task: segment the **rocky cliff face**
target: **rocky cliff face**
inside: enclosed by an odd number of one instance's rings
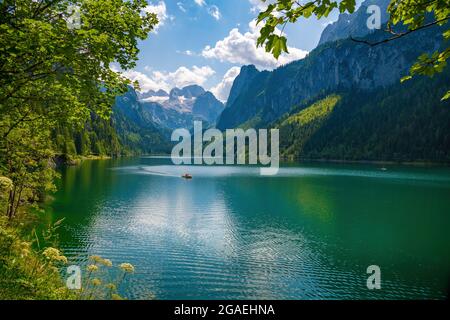
[[[247,66],[243,66],[238,76],[234,81],[227,101],[227,105],[232,105],[240,93],[246,91],[251,82],[254,78],[259,72],[254,65],[249,65]]]
[[[256,127],[268,124],[281,116],[295,106],[306,100],[311,99],[324,92],[333,92],[337,90],[366,89],[373,89],[379,87],[385,87],[399,82],[400,78],[408,73],[409,68],[421,53],[434,51],[442,44],[442,38],[438,27],[425,30],[383,45],[373,47],[360,43],[356,43],[349,39],[325,43],[314,50],[305,58],[270,72],[255,72],[252,67],[243,67],[243,76],[238,76],[237,83],[233,88],[231,98],[217,123],[218,128],[223,129],[249,125]],[[386,38],[386,33],[382,31],[377,31],[365,37],[371,42]]]
[[[358,38],[363,37],[372,32],[373,31],[367,28],[367,20],[372,14],[367,12],[368,6],[375,5],[379,6],[381,15],[381,24],[385,24],[388,20],[389,16],[387,12],[387,8],[391,0],[365,0],[355,13],[351,14],[340,14],[337,21],[327,26],[322,33],[319,43],[319,45],[329,42],[345,39],[351,37]]]
[[[197,97],[192,110],[193,115],[201,120],[211,123],[216,121],[216,120],[223,110],[225,106],[221,102],[216,99],[214,95],[210,92],[205,92],[205,93]]]

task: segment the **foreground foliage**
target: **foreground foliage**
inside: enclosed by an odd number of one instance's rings
[[[84,263],[84,267],[77,265],[75,261],[71,261],[57,248],[57,230],[63,221],[59,221],[40,231],[36,227],[36,217],[28,214],[19,216],[12,223],[4,216],[0,217],[0,300],[87,300],[102,299],[123,300],[122,296],[117,292],[127,275],[135,272],[134,266],[128,263],[122,263],[114,267],[113,261],[97,256],[89,257],[88,264]],[[66,275],[66,267],[73,264],[81,269],[80,288],[69,288],[61,275]]]
[[[59,299],[72,299],[76,297],[66,288],[60,276],[58,267],[65,261],[46,261],[45,257],[32,248],[32,239],[23,235],[23,226],[19,224],[9,224],[5,216],[1,216],[0,219],[0,300]]]
[[[116,154],[119,148],[116,135],[109,123],[115,97],[126,92],[131,83],[112,68],[124,70],[134,67],[138,56],[137,41],[146,39],[149,33],[158,22],[155,13],[144,12],[148,2],[140,0],[2,0],[0,6],[0,221],[0,299],[58,299],[73,298],[73,293],[64,290],[57,268],[62,264],[66,264],[67,260],[57,249],[45,251],[29,234],[39,219],[32,218],[31,211],[36,209],[47,193],[55,190],[54,181],[58,176],[54,169],[56,156],[61,153],[68,155]],[[94,124],[100,128],[87,134],[81,134],[85,127]],[[23,229],[20,223],[31,224],[31,228]]]

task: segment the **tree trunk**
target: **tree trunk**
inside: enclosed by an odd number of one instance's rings
[[[15,192],[16,189],[14,185],[14,188],[10,190],[8,202],[8,206],[7,215],[10,221],[12,218],[14,206]]]
[[[19,190],[18,196],[17,198],[17,202],[12,214],[13,217],[17,214],[19,206],[20,206],[22,192],[23,190],[23,186],[21,186]]]

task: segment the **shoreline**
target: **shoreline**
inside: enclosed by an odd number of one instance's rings
[[[422,167],[433,166],[450,167],[450,161],[436,162],[438,161],[426,161],[422,160],[418,161],[406,161],[384,160],[352,160],[330,159],[314,159],[301,158],[297,159],[282,159],[289,161],[307,163],[309,162],[314,163],[326,163],[349,164],[362,164],[385,165],[394,165],[415,166]]]
[[[70,156],[62,154],[58,154],[53,157],[53,160],[55,167],[66,166],[76,166],[80,164],[82,162],[88,160],[108,160],[113,158],[113,157],[105,155],[100,156],[98,155],[76,156]]]
[[[417,166],[433,166],[450,167],[450,161],[445,161],[437,162],[439,161],[416,160],[405,161],[389,160],[350,160],[338,159],[304,158],[280,157],[280,158],[280,162],[299,163],[326,163],[349,164],[363,164],[386,165],[394,165]],[[170,154],[143,154],[138,157],[165,157],[170,158]]]
[[[321,163],[344,164],[356,164],[379,165],[399,165],[406,166],[429,167],[450,167],[450,161],[443,161],[411,160],[406,161],[394,160],[355,160],[333,159],[298,158],[286,157],[280,157],[280,162],[291,163]],[[71,158],[64,155],[57,155],[54,160],[57,165],[67,165],[72,166],[77,165],[86,160],[107,160],[123,158],[141,157],[170,158],[171,154],[137,154],[135,155],[131,155],[109,156],[105,155],[101,156],[97,155],[79,156]]]

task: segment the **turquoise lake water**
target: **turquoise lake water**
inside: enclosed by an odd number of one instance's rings
[[[78,264],[85,264],[87,256],[95,254],[111,259],[114,263],[131,262],[137,271],[121,285],[120,292],[129,299],[300,299],[440,299],[447,296],[450,271],[450,174],[449,168],[389,166],[384,170],[378,165],[284,164],[276,177],[261,177],[257,168],[242,166],[209,167],[205,166],[180,167],[171,165],[170,158],[139,158],[82,162],[80,166],[63,168],[58,191],[51,204],[53,221],[65,217],[60,237],[61,246],[65,254]],[[368,290],[366,268],[377,264],[381,270],[381,290]],[[179,177],[187,171],[194,176],[191,181]]]

